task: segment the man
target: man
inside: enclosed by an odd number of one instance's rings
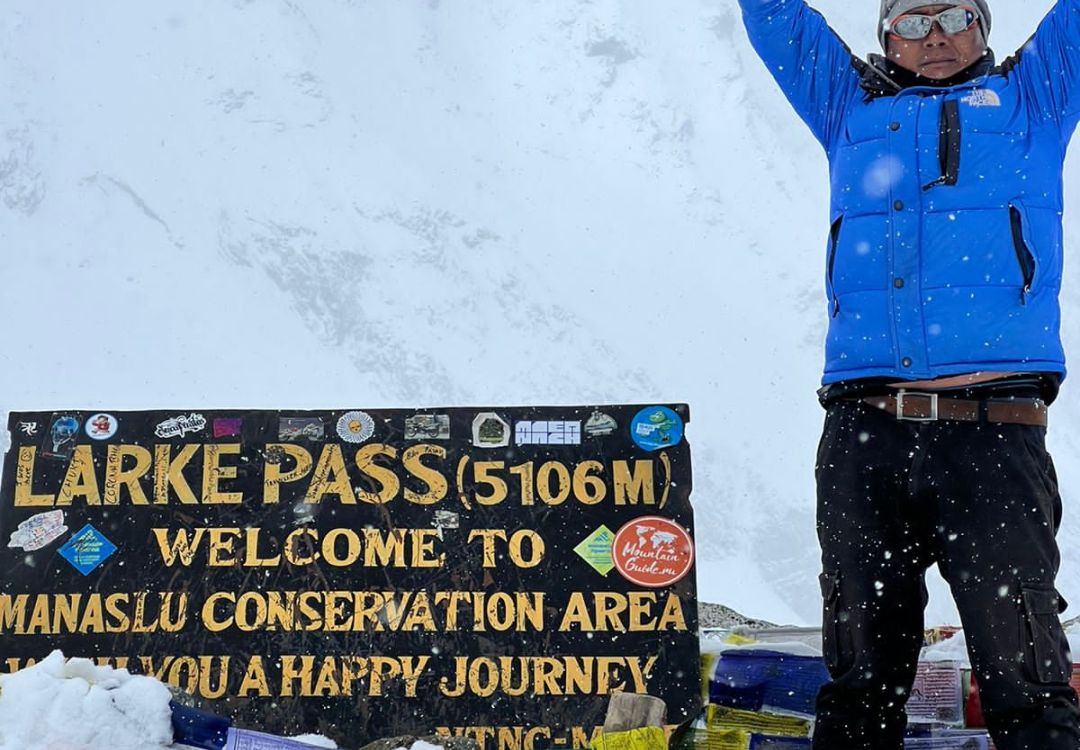
[[[1070,686],[1071,658],[1058,616],[1067,606],[1055,589],[1061,502],[1045,438],[1047,410],[1065,373],[1058,300],[1062,269],[1062,159],[1080,114],[1080,0],[1059,0],[1022,51],[997,67],[986,42],[992,19],[986,0],[928,3],[924,0],[884,0],[878,33],[886,55],[856,59],[817,13],[802,0],[740,0],[749,37],[782,89],[828,153],[832,189],[831,224],[825,264],[829,325],[821,400],[828,410],[817,458],[818,531],[823,557],[824,649],[832,680],[820,691],[814,748],[830,750],[899,749],[923,631],[924,571],[936,562],[950,587],[960,613],[988,727],[999,750],[1077,750],[1080,746],[1080,711]]]

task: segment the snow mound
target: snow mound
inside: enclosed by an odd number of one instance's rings
[[[34,666],[9,675],[0,675],[0,750],[145,750],[158,750],[172,746],[172,732],[169,689],[153,678],[131,675],[128,671],[96,666],[90,659],[74,658],[67,661],[58,649]]]

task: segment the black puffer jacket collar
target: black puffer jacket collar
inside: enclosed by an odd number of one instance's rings
[[[895,65],[883,55],[871,54],[866,61],[859,61],[858,71],[861,76],[860,85],[870,99],[895,95],[905,88],[918,87],[946,88],[969,82],[992,72],[995,66],[995,55],[990,49],[978,61],[959,73],[947,79],[939,80],[930,79]]]

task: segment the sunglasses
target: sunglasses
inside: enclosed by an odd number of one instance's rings
[[[914,41],[927,38],[936,22],[944,33],[951,36],[969,30],[978,22],[978,15],[973,8],[958,6],[946,10],[935,15],[925,15],[913,14],[900,16],[887,24],[886,31],[905,39]]]

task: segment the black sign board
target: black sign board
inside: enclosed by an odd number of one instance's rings
[[[320,411],[169,411],[12,413],[0,492],[0,664],[8,672],[57,649],[159,677],[200,697],[241,726],[282,734],[318,731],[352,747],[386,735],[438,732],[476,737],[486,750],[587,746],[614,691],[645,692],[667,700],[671,724],[693,716],[700,702],[689,449],[683,430],[689,416],[686,405],[640,406]]]

